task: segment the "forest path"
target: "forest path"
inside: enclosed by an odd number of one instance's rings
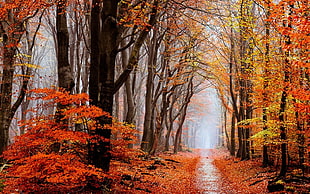
[[[214,157],[216,157],[216,149],[200,149],[199,152],[201,156],[201,160],[200,162],[201,164],[198,169],[198,186],[200,187],[204,194],[230,194],[239,193],[234,191],[229,187],[229,183],[223,179],[220,172],[213,163]]]

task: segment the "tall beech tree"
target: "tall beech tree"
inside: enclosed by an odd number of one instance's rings
[[[265,58],[265,67],[264,72],[265,74],[263,86],[264,87],[263,100],[264,104],[267,103],[268,103],[268,96],[267,89],[270,84],[269,81],[270,83],[269,75],[270,77],[270,70],[268,69],[270,66],[270,23],[271,22],[267,21],[265,23],[265,54],[264,52]],[[263,146],[263,163],[263,167],[267,167],[270,164],[268,152],[268,146],[269,145],[265,144]],[[264,108],[263,106],[262,120],[263,118],[263,128],[266,132],[268,129],[267,124],[268,120],[267,113],[267,108],[266,104]],[[270,16],[270,1],[267,1],[266,4],[266,18],[269,18]]]
[[[0,156],[5,149],[8,143],[9,137],[9,129],[11,121],[17,109],[20,105],[25,95],[28,83],[26,79],[19,91],[19,96],[15,102],[12,102],[12,93],[14,73],[15,68],[16,56],[18,49],[18,44],[20,40],[26,31],[25,26],[25,22],[26,22],[37,14],[42,7],[48,7],[50,4],[46,1],[42,0],[34,2],[30,0],[22,1],[24,2],[7,0],[2,2],[1,1],[0,14],[0,32],[1,40],[2,64],[2,74],[0,86],[0,94],[1,92],[0,101]]]
[[[72,90],[74,86],[74,82],[71,67],[69,63],[69,37],[67,21],[67,15],[66,10],[67,4],[67,0],[59,0],[57,3],[56,23],[57,39],[57,47],[58,71],[58,79],[59,87],[63,88],[68,91]]]
[[[239,95],[239,108],[238,112],[237,117],[238,122],[252,118],[252,109],[251,100],[252,84],[250,79],[252,68],[253,68],[251,62],[253,50],[253,38],[252,40],[253,32],[252,26],[253,22],[253,1],[249,0],[242,0],[240,3],[240,16],[239,27],[240,31],[239,56],[239,73],[238,77]],[[237,154],[241,159],[250,159],[250,145],[249,140],[250,134],[250,130],[249,126],[243,125],[239,122],[238,127],[239,148]]]
[[[109,0],[102,2],[98,0],[92,1],[91,18],[91,60],[89,84],[89,92],[92,104],[96,105],[104,111],[113,115],[113,96],[115,93],[126,80],[133,69],[137,64],[139,51],[147,35],[156,21],[157,13],[160,0],[137,2],[130,2]],[[139,11],[147,15],[143,16],[148,19],[144,22],[134,34],[138,32],[138,34],[134,42],[129,43],[132,44],[132,49],[128,61],[127,67],[117,80],[114,79],[115,75],[115,66],[116,56],[118,52],[126,48],[131,45],[120,48],[121,43],[120,30],[121,29],[118,25],[118,20],[122,20],[126,25],[138,29],[134,21],[136,19],[130,17],[135,16],[130,14],[131,11]],[[111,130],[97,128],[94,133],[107,139],[99,143],[92,145],[90,149],[90,161],[97,167],[101,168],[106,171],[108,171],[111,157],[109,151],[111,149],[109,140],[111,136]],[[99,124],[111,124],[112,122],[111,118],[107,117],[99,117]],[[141,25],[141,23],[136,24]]]

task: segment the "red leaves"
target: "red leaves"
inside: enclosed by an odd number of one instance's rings
[[[53,153],[48,154],[40,153],[40,152],[35,155],[17,160],[15,160],[12,167],[8,171],[9,176],[6,180],[5,184],[7,185],[4,192],[15,192],[17,189],[26,193],[31,192],[47,192],[51,191],[56,192],[70,192],[74,191],[87,184],[91,180],[95,178],[97,182],[101,180],[105,177],[104,173],[92,166],[87,165],[79,159],[77,155],[68,153],[61,155]]]
[[[62,193],[86,190],[91,188],[95,188],[101,185],[107,175],[99,169],[88,164],[88,156],[89,142],[95,143],[101,141],[110,141],[98,136],[91,135],[91,130],[100,128],[95,119],[102,116],[111,117],[99,108],[94,106],[88,105],[88,95],[84,94],[78,94],[72,95],[62,90],[46,89],[38,89],[31,91],[38,96],[33,98],[35,100],[43,100],[42,107],[49,106],[55,106],[56,102],[66,106],[66,108],[58,111],[62,116],[63,122],[59,122],[54,115],[39,115],[27,121],[23,121],[19,124],[24,127],[27,132],[23,135],[16,137],[14,142],[2,156],[12,164],[3,175],[5,178],[5,188],[4,192],[8,193],[17,191],[26,193],[33,192],[44,193],[52,191]],[[128,157],[135,152],[128,148],[128,143],[133,143],[135,131],[132,126],[114,122],[115,123],[112,127],[115,135],[113,142],[114,143],[113,154],[118,157]],[[135,154],[130,157],[137,156]]]
[[[38,95],[37,96],[31,99],[37,100],[35,99],[41,99],[47,102],[47,101],[52,100],[53,103],[59,103],[63,105],[75,104],[78,105],[85,104],[88,100],[89,102],[89,97],[86,93],[78,94],[71,95],[71,94],[63,89],[55,90],[56,89],[44,88],[42,89],[35,89],[28,92],[31,92]]]
[[[52,5],[51,1],[43,0],[34,0],[36,1],[30,0],[21,0],[23,1],[17,0],[13,0],[15,1],[10,1],[0,2],[0,19],[2,20],[6,20],[6,18],[9,12],[12,11],[13,17],[18,20],[22,20],[33,15],[37,10],[42,8],[42,7],[46,8]]]

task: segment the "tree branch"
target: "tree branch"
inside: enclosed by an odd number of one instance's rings
[[[114,94],[116,93],[128,78],[130,74],[134,68],[138,63],[138,56],[140,49],[143,44],[143,43],[152,27],[156,22],[157,14],[157,9],[158,1],[155,1],[155,3],[150,14],[150,19],[148,23],[150,25],[146,27],[145,28],[139,35],[131,53],[128,64],[126,68],[116,81],[114,85]]]

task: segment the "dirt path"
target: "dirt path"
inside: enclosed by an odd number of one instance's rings
[[[216,154],[214,150],[212,149],[201,149],[199,151],[202,158],[201,159],[201,164],[198,170],[199,176],[198,174],[199,184],[200,189],[201,187],[202,193],[209,194],[232,194],[239,193],[231,189],[228,182],[222,179],[220,172],[214,165],[212,162],[213,162],[215,154]]]

